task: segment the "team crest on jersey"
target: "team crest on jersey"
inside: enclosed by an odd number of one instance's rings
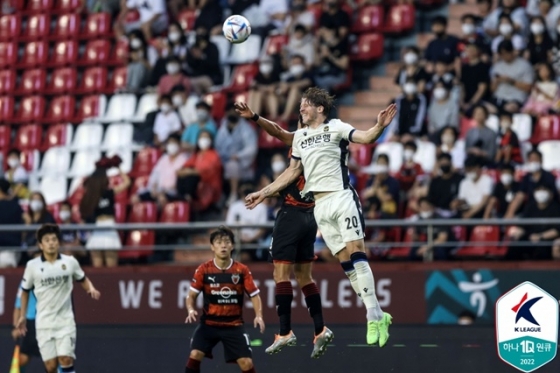
[[[232,277],[232,281],[234,284],[238,284],[238,283],[240,279],[240,275],[238,274],[233,274]]]
[[[329,130],[329,126],[325,126],[324,128],[324,132],[328,132]]]
[[[66,270],[66,265],[64,264],[62,264],[62,270]]]

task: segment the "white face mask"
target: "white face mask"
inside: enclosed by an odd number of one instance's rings
[[[259,66],[259,72],[260,70],[261,74],[266,75],[270,74],[273,70],[273,65],[269,63],[261,63]]]
[[[383,174],[388,173],[389,169],[390,168],[386,165],[382,164],[376,164],[376,165],[373,171],[373,174]]]
[[[418,60],[418,56],[414,53],[412,52],[408,52],[404,55],[403,59],[405,64],[407,65],[411,65],[415,64]]]
[[[203,138],[199,138],[198,142],[198,146],[201,150],[205,150],[209,148],[211,144],[211,139],[210,139],[206,137],[201,137]]]
[[[8,164],[10,168],[14,168],[18,167],[20,163],[19,159],[15,158],[9,158],[7,161]]]
[[[178,64],[174,63],[171,63],[166,65],[166,69],[168,74],[175,74],[179,72],[180,68]]]
[[[469,35],[475,32],[476,28],[475,29],[475,25],[471,24],[462,24],[462,30],[463,34],[468,35]]]
[[[445,98],[447,94],[447,90],[444,88],[438,87],[433,90],[433,95],[436,100],[441,100]]]
[[[414,155],[414,151],[410,149],[405,149],[403,153],[404,159],[407,161],[413,160],[412,159]]]
[[[509,122],[501,122],[500,125],[500,127],[503,133],[504,133],[511,127],[511,123]]]
[[[430,211],[423,211],[419,212],[419,214],[422,219],[428,219],[432,217],[433,213]]]
[[[59,218],[63,221],[65,221],[69,220],[71,216],[71,212],[67,210],[61,210],[59,213]]]
[[[172,97],[172,103],[175,107],[179,107],[183,105],[183,100],[182,96],[177,95]]]
[[[453,135],[443,135],[441,139],[443,144],[452,144],[454,140],[454,139]]]
[[[412,83],[405,83],[403,87],[403,90],[405,94],[410,95],[414,94],[418,91],[417,90],[416,84]]]
[[[133,49],[137,49],[141,47],[142,46],[142,42],[138,39],[132,39],[130,43],[130,45]]]
[[[305,66],[303,65],[292,65],[291,67],[290,65],[289,71],[292,76],[298,76],[304,73],[305,71]]]
[[[500,176],[500,180],[503,185],[508,186],[512,183],[513,179],[513,175],[509,174],[503,174]]]
[[[528,162],[525,166],[525,168],[526,172],[533,173],[538,171],[542,168],[541,167],[540,163],[536,162]]]
[[[510,35],[513,31],[513,29],[512,25],[506,23],[504,24],[500,24],[499,27],[499,31],[502,36],[506,36]]]
[[[166,103],[164,103],[160,105],[160,110],[165,113],[168,113],[171,109],[172,108],[170,104]]]
[[[176,42],[180,39],[181,35],[179,32],[172,32],[168,34],[168,37],[171,42]]]
[[[42,210],[44,206],[42,201],[38,200],[31,200],[29,205],[30,209],[34,212],[37,212]]]
[[[207,120],[209,116],[209,115],[207,111],[203,109],[197,109],[196,112],[197,120],[202,122]]]
[[[475,172],[467,172],[465,175],[465,176],[468,180],[473,181],[476,179],[477,175],[477,173]]]
[[[530,26],[531,32],[536,35],[539,35],[543,33],[545,28],[543,24],[539,23],[532,23]]]
[[[285,170],[286,166],[286,165],[284,161],[273,161],[271,167],[273,172],[276,173],[280,173]]]
[[[168,155],[173,155],[177,154],[180,148],[178,144],[174,142],[171,142],[166,145],[166,151]]]
[[[538,190],[534,192],[534,198],[537,203],[544,203],[548,202],[549,198],[549,194],[548,191],[544,190]]]

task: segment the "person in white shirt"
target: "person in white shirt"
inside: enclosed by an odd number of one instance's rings
[[[140,29],[144,33],[146,40],[151,40],[154,35],[159,35],[167,29],[169,22],[165,0],[121,0],[121,11],[115,24],[115,32],[117,37],[121,37],[124,33],[128,33],[133,30]],[[128,11],[137,10],[140,16],[138,21],[126,23],[126,18]]]
[[[460,182],[457,199],[451,203],[452,210],[457,210],[463,219],[469,219],[482,218],[486,207],[492,194],[493,188],[493,181],[490,176],[482,173],[482,167],[483,161],[480,157],[474,156],[469,156],[465,162],[465,178]]]
[[[160,97],[159,110],[155,116],[153,127],[154,139],[154,144],[159,146],[164,144],[167,140],[170,134],[179,132],[182,128],[181,120],[178,113],[173,109],[171,96],[167,95],[163,95]]]
[[[100,293],[85,275],[78,262],[74,257],[60,254],[60,228],[54,224],[44,224],[36,231],[38,246],[42,252],[41,256],[31,260],[27,263],[22,282],[21,309],[17,327],[24,336],[26,332],[26,317],[30,291],[32,290],[37,300],[36,323],[36,334],[39,348],[47,373],[56,373],[59,363],[64,373],[76,373],[74,368],[76,337],[76,327],[72,304],[73,281],[80,282],[85,291],[95,300],[100,299]]]
[[[396,115],[396,105],[391,105],[379,113],[376,125],[366,131],[357,130],[338,119],[326,120],[335,100],[326,90],[314,87],[309,89],[304,93],[300,106],[301,121],[305,127],[295,132],[292,147],[292,159],[289,168],[271,184],[260,191],[251,194],[246,197],[246,206],[250,209],[254,208],[266,198],[285,188],[303,173],[307,181],[301,195],[312,192],[316,202],[314,215],[325,242],[333,254],[340,262],[351,283],[354,290],[362,299],[367,311],[367,343],[371,345],[379,343],[380,348],[385,345],[389,337],[388,329],[392,316],[382,311],[376,296],[374,278],[365,253],[364,234],[364,218],[358,195],[350,184],[348,167],[349,143],[370,144],[377,140]],[[254,122],[260,117],[255,114]]]

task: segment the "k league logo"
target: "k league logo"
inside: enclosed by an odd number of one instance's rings
[[[559,308],[558,301],[548,293],[536,285],[530,282],[524,282],[500,297],[496,304],[496,331],[499,357],[508,364],[523,372],[531,372],[536,370],[553,360],[557,352],[559,316]]]

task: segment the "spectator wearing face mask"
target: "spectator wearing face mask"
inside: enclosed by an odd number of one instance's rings
[[[499,21],[499,35],[495,37],[492,41],[491,48],[493,53],[498,53],[498,47],[502,41],[507,41],[511,42],[516,53],[521,54],[525,46],[525,41],[522,35],[518,34],[515,29],[513,22],[509,16],[504,14],[500,16]]]
[[[137,30],[130,33],[129,36],[129,49],[127,70],[126,83],[126,90],[129,92],[137,92],[146,87],[150,76],[151,67],[148,58],[148,50],[146,41],[142,32]]]
[[[121,11],[115,23],[114,28],[117,38],[133,30],[141,30],[144,34],[146,40],[150,40],[155,35],[157,36],[166,30],[169,22],[167,12],[165,0],[125,0],[121,6]],[[131,23],[126,21],[128,11],[138,10],[140,16],[139,20]]]
[[[375,197],[379,200],[381,205],[380,210],[382,212],[395,215],[398,211],[399,195],[399,182],[389,174],[389,157],[385,154],[380,154],[377,158],[376,163],[365,168],[364,172],[372,174],[363,193],[363,199],[368,200]]]
[[[428,134],[434,140],[439,134],[444,127],[449,126],[456,128],[459,128],[459,106],[456,100],[452,97],[450,95],[451,86],[441,81],[436,83],[432,92],[432,98],[428,110]]]
[[[87,253],[81,244],[82,234],[77,230],[63,230],[61,233],[60,243],[61,247],[61,252],[66,255],[74,256],[81,264],[87,262]],[[72,218],[72,207],[69,202],[66,201],[61,203],[58,215],[59,224],[64,225],[71,225],[77,223]]]
[[[398,183],[399,181],[399,186],[402,191],[407,192],[411,189],[414,184],[424,173],[422,166],[414,161],[414,156],[417,150],[417,144],[413,141],[409,141],[404,144],[403,158],[403,163],[397,177]]]
[[[473,120],[476,122],[475,126],[468,131],[466,136],[465,143],[467,154],[473,155],[482,158],[487,162],[493,162],[495,158],[497,150],[497,134],[491,129],[486,126],[486,122],[489,114],[485,106],[479,105],[473,110]]]
[[[531,32],[528,39],[527,47],[523,54],[524,58],[529,61],[531,65],[544,64],[549,64],[552,60],[552,51],[554,44],[551,37],[546,30],[545,19],[541,16],[536,16],[531,18],[530,29]]]
[[[29,207],[29,211],[23,214],[23,219],[26,225],[38,225],[50,223],[55,224],[57,223],[51,213],[47,209],[47,207],[44,196],[39,192],[32,192],[30,198]],[[24,234],[25,238],[24,240],[28,248],[36,245],[36,238],[34,232],[28,232]]]
[[[514,180],[514,174],[515,170],[513,166],[505,164],[500,168],[500,180],[494,187],[494,189],[486,207],[484,215],[484,219],[488,219],[494,216],[498,218],[503,218],[509,205],[513,200],[515,196],[520,190],[520,183]],[[517,211],[513,212],[516,214],[522,210],[522,206],[519,206]]]
[[[27,199],[29,196],[29,191],[27,187],[29,176],[27,170],[21,165],[20,156],[21,155],[20,151],[16,149],[11,149],[7,155],[7,161],[8,169],[5,171],[4,176],[11,186],[11,191],[12,195],[18,198],[23,199]]]
[[[435,38],[430,41],[425,51],[424,57],[426,61],[426,70],[431,74],[434,70],[434,65],[436,61],[443,61],[446,65],[448,71],[453,70],[455,61],[459,56],[458,51],[458,47],[459,39],[456,37],[447,33],[447,19],[442,16],[436,16],[432,21],[431,26],[431,30],[435,37]]]
[[[404,142],[410,139],[421,135],[424,129],[424,125],[426,116],[427,104],[425,96],[418,91],[416,83],[410,77],[402,87],[403,93],[394,100],[397,106],[397,113],[393,120],[389,126],[389,134],[392,134],[394,140],[398,141],[399,139]]]
[[[426,83],[426,90],[431,92],[434,88],[435,84],[441,82],[452,87],[454,83],[455,79],[455,72],[448,70],[448,65],[444,59],[439,59],[441,60],[436,60],[433,64],[433,71]]]
[[[469,54],[466,50],[468,45],[473,44],[477,46],[480,52],[480,56],[481,60],[487,63],[491,61],[492,52],[491,51],[490,45],[484,35],[479,30],[477,23],[477,17],[473,14],[464,14],[461,18],[461,26],[462,36],[459,42],[458,47],[462,63],[469,63],[470,58]]]
[[[463,168],[466,155],[464,143],[463,141],[458,139],[458,128],[448,126],[443,128],[441,132],[438,140],[436,143],[438,146],[436,151],[438,155],[445,153],[449,154],[452,159],[452,168],[459,170]]]
[[[502,113],[500,116],[500,136],[499,134],[500,141],[498,149],[496,153],[495,163],[499,165],[502,164],[523,164],[523,159],[521,153],[520,143],[516,134],[512,129],[513,116],[509,113]]]
[[[446,153],[443,153],[438,156],[438,161],[439,175],[432,179],[429,186],[427,198],[434,207],[438,209],[438,213],[448,217],[452,216],[452,203],[457,197],[459,190],[459,186],[464,176],[462,176],[453,170],[450,155]]]
[[[493,188],[493,181],[491,177],[482,173],[482,165],[483,161],[474,156],[469,156],[465,162],[465,178],[459,183],[459,191],[457,197],[451,204],[452,210],[457,211],[459,216],[464,219],[475,219],[482,218],[491,195]]]
[[[22,209],[17,199],[12,198],[10,191],[10,184],[5,178],[0,178],[0,211],[2,212],[0,215],[0,225],[20,225],[24,223]],[[1,249],[7,247],[20,247],[22,243],[22,234],[19,232],[11,231],[7,231],[0,234],[0,268],[16,267],[20,255],[13,251],[2,251]]]
[[[304,57],[297,55],[293,55],[290,60],[290,65],[288,71],[281,75],[281,81],[276,93],[281,99],[285,97],[285,109],[279,120],[286,122],[299,106],[303,91],[313,84],[313,77],[310,71],[306,67]]]
[[[286,62],[293,56],[298,55],[303,57],[307,68],[311,68],[315,61],[315,41],[313,36],[306,27],[300,24],[296,24],[293,32],[290,36],[288,44],[283,51],[284,59]]]
[[[506,260],[521,260],[525,259],[534,260],[548,260],[552,258],[552,244],[554,240],[558,238],[560,232],[557,225],[551,224],[543,224],[539,225],[521,226],[511,228],[508,232],[509,238],[515,241],[529,241],[526,246],[510,246],[505,257]],[[537,183],[534,188],[532,200],[527,202],[527,205],[522,214],[522,219],[553,218],[560,218],[560,203],[554,199],[552,191],[548,185]]]
[[[422,93],[425,91],[426,83],[430,76],[420,64],[419,61],[420,50],[415,46],[410,46],[403,48],[402,61],[402,66],[397,74],[395,78],[395,84],[402,86],[409,80],[413,81],[417,86],[417,90]]]
[[[186,37],[179,23],[173,22],[168,26],[167,37],[166,39],[161,38],[159,43],[154,43],[152,44],[157,45],[158,55],[157,61],[155,62],[150,79],[150,86],[156,86],[160,80],[167,72],[166,66],[167,66],[170,57],[176,57],[182,66],[186,58],[187,52],[186,42],[187,43]]]
[[[496,37],[501,33],[499,29],[501,17],[506,16],[511,19],[511,23],[513,27],[513,31],[525,36],[528,31],[528,25],[529,25],[525,11],[523,7],[519,6],[517,0],[503,0],[500,5],[490,13],[485,19],[483,23],[484,33],[491,37]]]
[[[321,14],[319,21],[318,37],[324,36],[324,32],[328,29],[337,31],[337,35],[343,40],[346,40],[350,31],[351,21],[350,17],[347,12],[342,9],[341,2],[338,0],[329,0],[323,3],[323,11]]]
[[[307,10],[307,4],[306,0],[294,0],[291,2],[290,11],[286,20],[287,28],[287,33],[292,34],[298,30],[298,26],[304,27],[304,33],[306,34],[311,31],[312,31],[315,25],[315,17],[313,13]]]
[[[323,37],[319,39],[319,43],[315,57],[314,80],[315,84],[319,87],[327,90],[331,90],[346,81],[347,71],[349,64],[349,57],[348,52],[349,48],[347,39],[339,37],[337,29],[326,29],[322,33]]]
[[[178,113],[173,108],[171,101],[171,97],[167,95],[160,96],[159,109],[154,118],[153,128],[154,140],[154,144],[157,146],[163,145],[171,134],[177,133],[183,128]]]
[[[560,97],[560,87],[556,81],[554,72],[551,65],[544,63],[537,66],[537,80],[533,86],[529,97],[522,109],[523,112],[536,117],[549,114],[560,109],[558,105],[558,101]]]
[[[211,115],[211,106],[204,101],[199,101],[196,105],[196,112],[197,120],[195,123],[191,123],[183,132],[181,139],[183,148],[188,151],[194,150],[197,144],[200,130],[206,130],[214,137],[217,132],[216,125]]]
[[[170,94],[171,95],[173,108],[177,111],[180,117],[182,124],[186,125],[193,122],[197,120],[195,105],[194,103],[190,105],[189,104],[187,93],[184,87],[180,85],[173,87],[173,88]]]
[[[195,43],[189,49],[187,56],[187,68],[193,90],[199,95],[209,93],[212,86],[221,84],[223,80],[222,71],[220,64],[220,57],[218,49],[215,44],[210,41],[208,30],[199,28],[196,32],[196,36]]]
[[[184,86],[188,93],[190,91],[191,85],[188,77],[183,74],[180,61],[176,56],[170,56],[167,61],[166,66],[166,71],[168,73],[164,75],[159,79],[157,91],[159,95],[166,95],[170,93],[173,87],[180,85]]]
[[[194,25],[195,30],[203,29],[207,30],[210,35],[222,35],[223,9],[223,3],[218,0],[201,0],[198,7],[194,6],[195,1],[189,0],[190,7],[188,8],[193,9],[197,8],[197,16]],[[231,14],[241,14],[235,12]]]
[[[275,93],[278,88],[280,80],[280,72],[278,67],[273,58],[269,56],[261,58],[259,65],[259,71],[251,83],[248,99],[248,105],[253,108],[257,112],[267,112],[270,118],[277,118],[279,109],[279,98]]]
[[[490,76],[490,65],[481,59],[481,49],[475,44],[468,44],[466,47],[466,53],[468,57],[468,61],[463,63],[461,69],[461,76],[460,81],[462,88],[461,102],[460,107],[464,114],[470,117],[475,106],[481,104],[489,99]]]

